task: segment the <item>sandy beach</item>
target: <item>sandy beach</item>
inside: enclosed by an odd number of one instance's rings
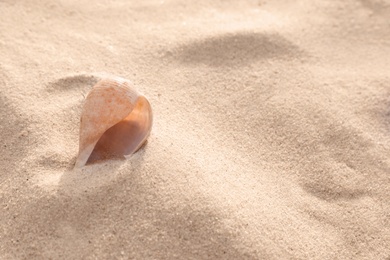
[[[0,259],[346,259],[390,260],[390,0],[269,0],[198,0],[89,1],[85,0],[0,0]],[[78,154],[80,117],[86,95],[103,75],[116,75],[127,79],[148,98],[153,110],[154,124],[147,144],[127,160],[110,159],[73,169]]]

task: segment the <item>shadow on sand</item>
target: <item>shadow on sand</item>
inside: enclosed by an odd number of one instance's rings
[[[209,66],[240,66],[267,59],[291,59],[300,57],[304,53],[297,46],[279,34],[257,33],[242,32],[242,33],[227,34],[195,41],[178,47],[174,55],[176,59],[186,64],[205,64]]]

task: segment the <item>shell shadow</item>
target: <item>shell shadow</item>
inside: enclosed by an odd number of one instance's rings
[[[305,53],[297,46],[279,34],[253,33],[242,32],[240,33],[231,33],[227,34],[195,41],[178,47],[176,52],[173,54],[176,59],[185,64],[204,64],[210,66],[240,66],[249,64],[253,62],[269,59],[292,59],[300,57]]]
[[[63,78],[61,78],[53,82],[49,83],[46,89],[49,93],[56,92],[60,92],[74,90],[81,90],[86,88],[87,87],[89,88],[93,86],[99,79],[99,78],[93,75],[83,74],[79,75],[68,76]]]

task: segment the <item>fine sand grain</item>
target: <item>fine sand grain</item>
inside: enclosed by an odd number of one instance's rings
[[[84,0],[0,0],[0,259],[376,259],[390,259],[390,0],[385,0],[270,0],[197,0],[90,1]],[[104,72],[127,78],[150,99],[154,113],[154,125],[148,143],[128,160],[109,160],[73,170],[77,154],[80,113],[85,96]]]

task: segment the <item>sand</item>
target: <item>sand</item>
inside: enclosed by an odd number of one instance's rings
[[[0,259],[390,259],[390,0],[310,0],[292,1],[231,0],[221,1],[149,0],[145,1],[29,0],[20,1],[0,0]],[[86,95],[103,72],[130,79],[136,88],[148,97],[154,112],[154,125],[147,145],[127,160],[109,160],[72,170],[77,155],[80,113]]]

